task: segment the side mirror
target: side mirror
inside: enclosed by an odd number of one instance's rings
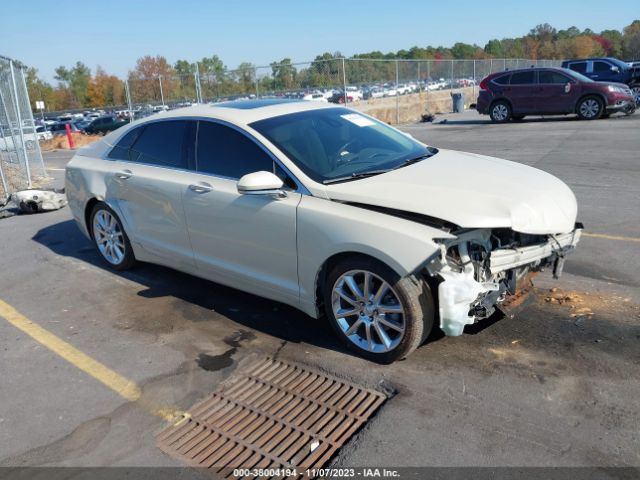
[[[244,175],[237,183],[237,189],[240,194],[255,195],[276,195],[279,197],[286,197],[286,193],[282,189],[283,185],[283,181],[273,173],[265,171],[260,171]]]
[[[611,66],[611,71],[615,73],[619,73],[620,70],[618,66]]]

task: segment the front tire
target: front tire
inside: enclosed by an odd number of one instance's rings
[[[323,290],[324,301],[327,316],[342,343],[360,356],[379,363],[387,364],[406,357],[423,342],[431,331],[434,320],[434,300],[428,285],[422,280],[414,276],[401,277],[387,266],[373,259],[365,257],[354,257],[340,262],[329,272]]]
[[[117,215],[106,203],[98,202],[94,207],[91,214],[89,227],[94,244],[98,252],[110,267],[116,270],[126,270],[132,267],[136,261],[130,242],[120,220]]]
[[[635,84],[630,86],[632,92],[637,106],[640,106],[640,84]]]
[[[599,97],[593,96],[588,96],[579,101],[577,108],[577,113],[579,118],[583,120],[595,120],[599,118],[603,115],[604,111],[604,106],[603,102]]]
[[[511,119],[512,115],[512,111],[509,103],[503,100],[499,100],[492,104],[490,111],[490,117],[493,122],[498,123],[506,123]]]

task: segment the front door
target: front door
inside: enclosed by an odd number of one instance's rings
[[[237,180],[246,174],[258,171],[271,171],[282,176],[283,172],[265,150],[245,134],[229,126],[209,121],[199,121],[196,160],[196,172],[191,175],[190,186],[183,189],[182,196],[187,225],[197,267],[207,278],[237,288],[270,298],[290,303],[297,303],[299,295],[297,272],[296,212],[301,196],[293,189],[288,189],[286,197],[281,198],[269,195],[244,195],[237,192]]]
[[[569,113],[575,111],[575,104],[580,93],[580,89],[576,82],[559,72],[551,70],[540,70],[538,74],[537,96],[541,114],[554,114]]]

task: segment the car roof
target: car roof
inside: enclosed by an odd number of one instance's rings
[[[505,74],[517,73],[524,72],[533,71],[552,70],[560,72],[566,71],[567,69],[560,67],[530,67],[528,68],[516,69],[510,70],[506,70],[499,72],[495,72],[493,75],[495,76]]]
[[[238,100],[205,105],[198,105],[180,108],[155,114],[152,119],[161,119],[187,117],[201,117],[219,119],[242,125],[247,125],[256,121],[292,113],[327,108],[336,108],[336,104],[332,106],[316,102],[285,99],[259,99],[255,100]],[[150,118],[144,118],[144,122],[152,120]]]

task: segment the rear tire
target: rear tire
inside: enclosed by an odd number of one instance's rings
[[[134,266],[136,262],[135,256],[129,240],[120,220],[115,212],[105,202],[98,202],[94,207],[90,216],[90,222],[88,226],[95,247],[104,261],[112,268],[119,271],[126,270]]]
[[[495,123],[506,123],[511,119],[512,115],[512,111],[509,103],[503,100],[499,100],[491,105],[489,114],[491,119]]]
[[[340,340],[346,347],[362,357],[380,363],[387,364],[406,357],[425,341],[433,326],[435,314],[434,301],[428,285],[421,278],[413,276],[402,277],[385,265],[372,258],[357,256],[340,261],[328,274],[323,290],[324,303],[327,317]],[[365,288],[365,279],[369,280]]]
[[[601,117],[604,113],[604,106],[603,102],[599,97],[593,96],[588,96],[582,99],[581,99],[577,106],[577,114],[580,119],[585,120],[595,120]]]

